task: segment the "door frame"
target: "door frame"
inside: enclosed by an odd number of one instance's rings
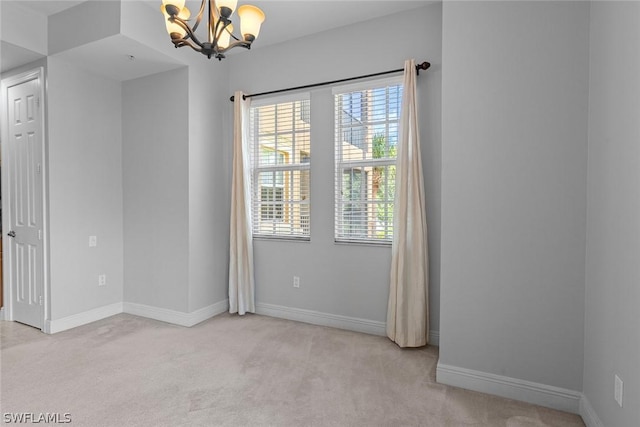
[[[50,315],[49,239],[48,194],[48,147],[46,99],[46,76],[44,65],[3,78],[0,85],[0,101],[4,107],[4,114],[0,114],[0,121],[1,141],[8,141],[8,88],[37,78],[39,82],[39,100],[38,107],[41,121],[40,128],[42,137],[40,147],[42,158],[42,171],[41,175],[42,195],[42,226],[43,234],[42,239],[43,261],[42,269],[43,287],[43,303],[41,307],[42,323],[42,331],[48,333],[51,316]],[[9,204],[9,198],[5,196],[2,200],[2,215],[3,267],[3,284],[4,320],[13,321],[13,305],[12,285],[10,281],[10,264],[12,260],[10,256],[5,256],[5,252],[9,255],[10,241],[6,233],[11,228],[11,210]],[[1,172],[1,190],[3,195],[8,195],[8,172],[5,166]],[[9,158],[9,151],[4,143],[0,143],[2,163],[6,163]]]

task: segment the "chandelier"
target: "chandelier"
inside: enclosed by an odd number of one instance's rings
[[[242,47],[249,49],[259,33],[261,25],[265,18],[264,13],[257,7],[250,5],[241,5],[237,11],[240,18],[240,28],[241,38],[233,34],[234,28],[230,19],[237,5],[237,0],[203,0],[193,26],[189,25],[191,13],[185,5],[185,0],[162,0],[161,12],[165,15],[166,28],[175,47],[188,46],[205,55],[210,59],[212,56],[221,60],[225,57],[225,52],[236,47]],[[195,33],[203,18],[207,17],[207,28],[203,38],[206,37],[206,41],[201,41]]]

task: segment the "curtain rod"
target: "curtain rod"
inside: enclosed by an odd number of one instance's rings
[[[378,76],[400,72],[404,71],[404,68],[387,71],[364,75],[348,78],[324,82],[300,86],[264,92],[253,94],[243,95],[243,99],[254,97],[279,93],[302,89],[306,89],[315,87],[344,82]],[[420,69],[426,70],[432,65],[426,61],[416,65],[416,71],[419,76]],[[231,96],[229,101],[234,102],[234,96]]]

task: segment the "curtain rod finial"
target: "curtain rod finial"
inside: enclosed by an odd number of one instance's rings
[[[417,64],[416,67],[417,74],[419,75],[421,69],[424,70],[425,70],[429,69],[431,65],[429,62],[425,61],[420,64]]]

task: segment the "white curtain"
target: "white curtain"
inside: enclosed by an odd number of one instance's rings
[[[418,125],[416,89],[416,69],[414,60],[406,60],[404,70],[404,86],[397,153],[396,182],[394,213],[394,225],[389,299],[386,328],[388,337],[401,347],[418,347],[428,344],[428,264],[427,231],[425,205]]]
[[[250,102],[243,99],[243,93],[238,91],[234,97],[234,139],[231,206],[230,233],[229,297],[229,312],[243,315],[247,312],[255,312],[255,294],[252,233],[251,226],[250,159],[248,133],[249,125],[249,110]]]

